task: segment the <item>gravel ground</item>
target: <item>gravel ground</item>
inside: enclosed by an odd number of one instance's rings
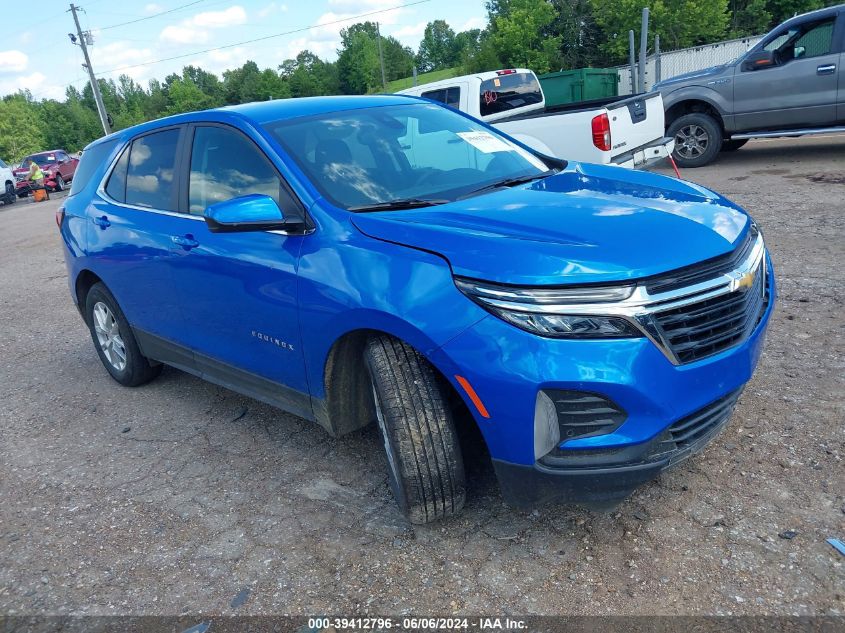
[[[462,516],[430,527],[409,527],[393,505],[377,434],[371,429],[337,441],[309,423],[172,369],[148,386],[126,390],[109,379],[70,300],[53,212],[59,202],[13,204],[0,212],[0,614],[367,613],[667,614],[845,614],[845,560],[824,539],[845,536],[843,297],[845,293],[845,141],[839,138],[753,142],[708,168],[686,171],[685,176],[724,193],[750,210],[761,223],[775,260],[780,296],[763,359],[728,428],[707,450],[638,491],[612,514],[596,514],[562,505],[524,514],[503,505],[490,469],[480,461],[473,466],[468,504]]]

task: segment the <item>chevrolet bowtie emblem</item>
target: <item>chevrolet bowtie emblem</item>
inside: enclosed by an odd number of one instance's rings
[[[755,278],[755,271],[751,271],[743,274],[735,281],[735,290],[745,291],[749,289],[753,286]]]

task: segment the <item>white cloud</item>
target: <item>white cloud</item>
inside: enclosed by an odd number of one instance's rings
[[[465,24],[456,31],[461,32],[473,29],[483,29],[486,27],[487,23],[485,18],[479,16],[475,16],[467,20]]]
[[[0,81],[0,95],[16,93],[19,90],[28,90],[39,99],[46,98],[60,100],[64,98],[66,88],[62,85],[45,85],[46,79],[45,75],[39,72],[35,72],[31,74],[18,76],[7,80]]]
[[[400,40],[411,38],[415,38],[415,43],[418,43],[419,38],[423,35],[427,24],[426,22],[421,22],[414,25],[405,25],[389,34]]]
[[[0,73],[17,73],[22,72],[27,68],[28,62],[28,56],[20,50],[8,50],[6,51],[0,51]]]
[[[199,13],[188,19],[183,21],[176,25],[170,25],[164,28],[159,36],[162,41],[177,44],[195,44],[209,42],[211,35],[208,29],[214,29],[244,24],[248,18],[246,12],[241,6],[236,5],[221,11],[210,11]]]
[[[29,44],[32,40],[33,34],[31,31],[24,31],[19,34],[18,39],[21,44],[25,45]]]
[[[155,52],[149,48],[133,48],[129,42],[123,41],[119,41],[99,46],[91,47],[90,52],[94,68],[99,72],[113,69],[118,69],[108,75],[114,79],[120,74],[126,74],[136,81],[140,81],[155,73],[155,66],[143,66],[123,69],[122,66],[129,66],[154,60]]]
[[[286,4],[279,4],[275,2],[271,2],[259,10],[258,13],[259,18],[266,18],[276,13],[281,12],[283,13],[288,11],[288,8]]]
[[[156,3],[147,3],[144,8],[144,12],[150,14],[154,13],[158,13],[164,11],[164,7]]]

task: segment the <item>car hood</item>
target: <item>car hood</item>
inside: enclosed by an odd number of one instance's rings
[[[687,83],[694,83],[698,81],[722,74],[729,64],[724,64],[674,76],[657,83],[652,87],[652,91],[659,91],[667,89],[673,89],[680,84]]]
[[[364,213],[353,215],[352,222],[362,232],[370,237],[436,253],[447,259],[456,275],[508,284],[537,285],[623,281],[666,272],[730,252],[744,235],[750,221],[745,211],[718,195],[694,184],[654,174],[615,167],[570,163],[566,171],[536,182],[426,209]]]
[[[51,170],[57,169],[57,163],[49,163],[51,164],[41,165],[40,167],[42,171]],[[24,175],[29,173],[29,169],[25,168],[18,168],[12,171],[15,176],[19,175]]]

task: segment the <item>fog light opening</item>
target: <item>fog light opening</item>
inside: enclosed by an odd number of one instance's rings
[[[535,406],[534,425],[534,450],[535,460],[539,460],[557,447],[560,442],[560,430],[557,411],[554,402],[542,391],[537,394]]]

